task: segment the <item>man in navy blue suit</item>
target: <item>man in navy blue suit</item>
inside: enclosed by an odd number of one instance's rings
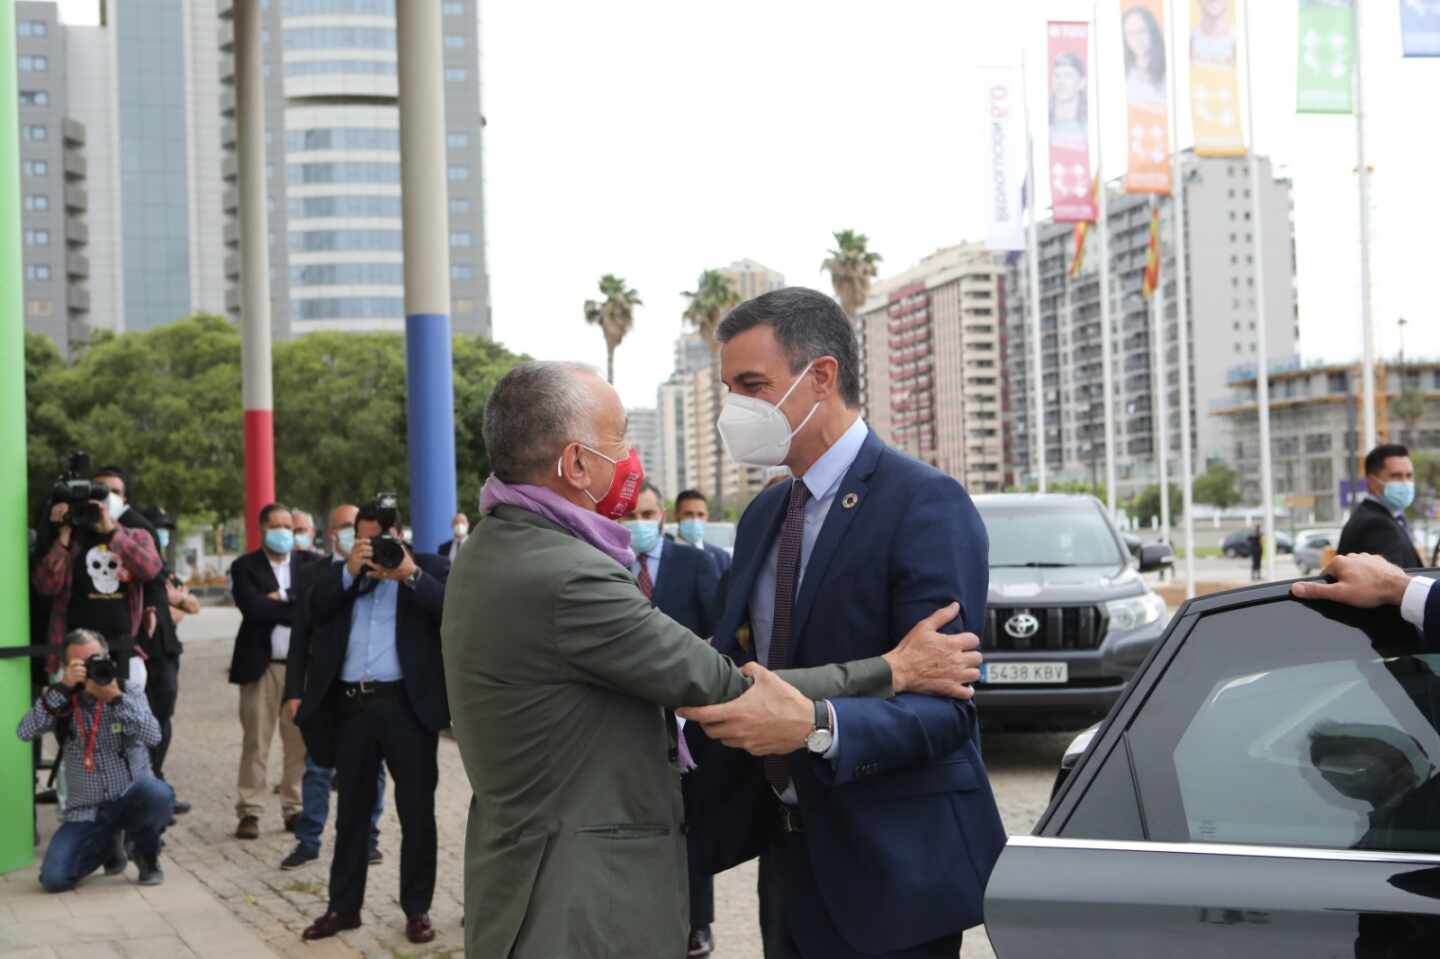
[[[742,303],[719,326],[723,378],[730,391],[717,424],[732,458],[758,466],[786,465],[794,478],[762,492],[740,520],[724,613],[716,630],[715,647],[740,662],[754,661],[769,669],[843,662],[892,649],[918,620],[950,605],[949,632],[982,630],[988,581],[986,531],[968,496],[956,480],[889,449],[860,418],[857,345],[849,319],[833,300],[814,291],[790,287]],[[816,704],[810,734],[792,752],[755,759],[718,745],[735,741],[732,706],[720,705],[679,711],[705,728],[686,727],[706,796],[707,865],[717,870],[759,853],[760,920],[767,959],[869,957],[957,957],[964,929],[980,924],[984,886],[1006,838],[981,756],[976,715],[965,689],[952,699],[904,693],[889,699],[842,699]]]
[[[722,579],[731,567],[732,559],[730,553],[721,547],[705,541],[705,529],[708,522],[708,502],[703,493],[695,489],[687,489],[677,495],[674,506],[674,512],[680,541],[704,550],[715,564]]]
[[[662,534],[664,515],[663,498],[655,485],[644,483],[634,510],[625,517],[624,525],[630,530],[636,559],[630,570],[653,606],[703,639],[713,636],[720,592],[720,573],[706,552],[665,539]],[[703,867],[703,856],[698,852],[698,833],[688,835],[690,849],[689,864],[690,926],[687,959],[709,956],[713,951],[714,891],[712,874]],[[695,802],[691,777],[682,778],[682,793],[688,812]]]
[[[1435,580],[1426,576],[1412,576],[1382,556],[1361,553],[1338,555],[1325,567],[1324,572],[1333,582],[1300,581],[1293,584],[1290,592],[1299,599],[1328,600],[1362,608],[1373,608],[1385,605],[1398,606],[1404,619],[1421,631],[1424,648],[1431,650],[1440,649],[1440,591],[1433,588]]]

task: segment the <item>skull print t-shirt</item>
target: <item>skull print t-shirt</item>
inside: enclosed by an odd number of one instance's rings
[[[108,639],[128,637],[132,631],[126,585],[128,575],[117,554],[110,551],[109,542],[113,534],[80,533],[80,548],[72,571],[71,588],[66,623],[67,629],[83,628],[92,629]]]

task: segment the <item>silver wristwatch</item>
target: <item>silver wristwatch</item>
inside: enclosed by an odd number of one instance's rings
[[[834,740],[829,706],[827,700],[819,700],[814,703],[815,713],[814,728],[806,739],[807,749],[814,754],[822,755],[830,749]]]

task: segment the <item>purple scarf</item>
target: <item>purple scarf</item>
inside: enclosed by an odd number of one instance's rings
[[[480,502],[481,514],[488,514],[500,505],[509,505],[537,514],[559,525],[575,536],[607,555],[628,570],[637,560],[630,546],[630,533],[623,526],[590,510],[575,505],[553,491],[541,486],[525,484],[507,484],[491,474],[483,487]]]

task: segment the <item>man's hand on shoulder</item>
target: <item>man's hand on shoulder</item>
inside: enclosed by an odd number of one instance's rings
[[[743,749],[755,756],[788,754],[802,748],[814,727],[815,711],[814,703],[786,681],[757,663],[751,662],[742,667],[742,672],[753,680],[751,687],[739,697],[727,703],[701,707],[690,707],[677,710],[677,714],[688,721],[698,722],[710,738],[731,747]]]
[[[1303,581],[1293,583],[1291,591],[1296,598],[1314,600],[1328,600],[1360,608],[1373,608],[1384,605],[1401,605],[1410,582],[1409,575],[1381,556],[1360,553],[1335,556],[1325,568],[1323,573],[1335,581],[1330,583]]]
[[[893,691],[934,695],[967,700],[973,697],[974,691],[970,684],[979,680],[979,667],[983,658],[979,650],[980,638],[972,633],[948,634],[940,631],[960,614],[959,603],[950,603],[916,624],[895,649],[883,657],[891,666]]]

